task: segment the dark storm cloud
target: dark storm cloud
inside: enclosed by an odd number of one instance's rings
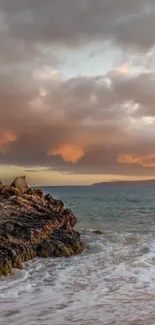
[[[3,15],[3,19],[10,35],[14,38],[34,42],[56,44],[70,46],[75,46],[82,45],[91,41],[103,41],[108,39],[126,46],[132,46],[147,49],[154,45],[155,15],[155,5],[154,0],[97,0],[48,0],[30,0],[0,0],[0,5]]]

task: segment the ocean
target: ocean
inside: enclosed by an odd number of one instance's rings
[[[50,192],[54,197],[63,200],[66,207],[71,208],[78,220],[76,228],[80,231],[87,248],[81,255],[69,258],[45,259],[38,259],[25,263],[23,271],[18,270],[12,275],[0,280],[0,324],[5,325],[110,325],[155,325],[155,187],[151,186],[144,187],[123,185],[116,187],[112,186],[94,187],[53,187],[43,188],[45,193]],[[99,235],[93,230],[102,230]]]

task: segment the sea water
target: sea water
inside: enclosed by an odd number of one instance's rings
[[[22,271],[16,270],[14,274],[0,280],[0,325],[7,325],[114,325],[155,325],[155,187],[123,186],[116,187],[110,186],[106,187],[55,187],[43,188],[45,193],[50,192],[55,198],[63,200],[66,207],[70,207],[77,217],[78,221],[76,228],[80,231],[87,248],[81,255],[69,258],[45,259],[35,259],[25,264]],[[100,234],[94,233],[95,229],[104,231]]]

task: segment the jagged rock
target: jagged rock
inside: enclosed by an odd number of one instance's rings
[[[81,241],[79,233],[75,231],[70,231],[66,229],[60,228],[52,233],[49,237],[49,238],[48,242],[47,240],[40,242],[37,246],[36,244],[35,248],[37,252],[37,256],[46,257],[55,257],[64,256],[68,257],[71,255],[77,254],[82,251],[81,250]]]
[[[12,268],[21,268],[24,262],[37,256],[39,257],[68,256],[80,253],[84,247],[80,237],[80,234],[73,229],[76,223],[76,218],[70,210],[64,208],[63,202],[56,200],[49,194],[45,196],[41,190],[28,188],[22,189],[12,186],[2,186],[0,188],[0,275],[6,275],[12,271]]]
[[[25,176],[18,176],[20,177],[16,177],[12,183],[11,186],[14,187],[18,188],[19,189],[24,189],[28,188],[28,186],[25,180]]]

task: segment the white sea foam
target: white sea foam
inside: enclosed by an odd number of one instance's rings
[[[13,277],[1,280],[0,285],[0,324],[5,325],[44,325],[71,325],[75,324],[80,325],[92,324],[101,325],[132,325],[153,325],[155,317],[155,239],[150,235],[120,234],[108,232],[103,236],[97,236],[92,233],[86,233],[86,240],[90,248],[81,255],[67,259],[58,259],[36,260],[25,264],[25,269],[22,271],[16,271]]]

